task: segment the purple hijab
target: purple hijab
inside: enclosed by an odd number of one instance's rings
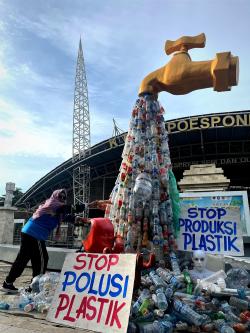
[[[55,215],[57,209],[65,205],[66,203],[66,190],[64,189],[58,189],[53,192],[50,198],[45,201],[45,203],[41,204],[35,212],[32,217],[35,219],[45,214]],[[65,200],[60,199],[60,195],[63,194],[64,194],[65,198]]]

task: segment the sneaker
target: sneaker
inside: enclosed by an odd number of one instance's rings
[[[5,281],[4,280],[2,287],[2,291],[4,291],[10,293],[18,293],[18,288],[17,288],[12,284],[14,283],[8,283]]]

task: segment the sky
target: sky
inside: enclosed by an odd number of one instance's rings
[[[206,48],[189,50],[192,60],[198,61],[214,59],[217,52],[231,51],[233,55],[239,56],[240,64],[239,85],[228,92],[217,93],[211,89],[197,90],[186,95],[178,96],[163,92],[159,95],[159,99],[164,108],[166,120],[195,115],[250,109],[250,62],[250,22],[250,0],[244,0],[78,0],[0,0],[0,195],[5,194],[5,182],[13,182],[24,192],[43,176],[70,157],[72,153],[72,134],[74,83],[78,48],[80,35],[82,41],[88,88],[91,135],[91,146],[112,136],[114,117],[120,129],[127,131],[132,108],[136,100],[139,86],[144,77],[151,72],[167,63],[172,57],[165,54],[164,47],[166,39],[174,40],[184,35],[194,36],[204,32],[206,36]]]

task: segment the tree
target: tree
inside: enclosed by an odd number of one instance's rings
[[[14,197],[13,195],[12,205],[16,205],[14,204],[22,197],[24,193],[23,193],[21,188],[17,187],[13,193]]]

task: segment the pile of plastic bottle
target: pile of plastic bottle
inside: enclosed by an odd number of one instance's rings
[[[160,266],[152,270],[143,272],[141,280],[141,286],[134,296],[134,300],[131,307],[130,320],[127,333],[151,333],[156,332],[161,333],[184,332],[218,332],[222,333],[245,332],[250,332],[250,291],[247,287],[249,281],[249,274],[245,269],[237,268],[233,268],[228,271],[226,281],[227,287],[220,292],[213,293],[203,290],[196,293],[187,269],[180,270],[177,259],[174,255],[170,255],[170,269]]]
[[[242,282],[238,287],[228,287],[221,293],[211,293],[198,289],[195,293],[188,270],[181,269],[176,255],[177,248],[175,239],[178,233],[178,222],[179,198],[175,178],[173,174],[168,143],[168,135],[165,127],[164,110],[158,101],[156,96],[146,94],[138,98],[132,111],[129,127],[122,155],[122,161],[116,182],[110,197],[111,204],[107,206],[105,216],[111,219],[115,229],[116,236],[121,237],[124,241],[126,253],[132,253],[155,254],[156,266],[148,270],[142,271],[141,286],[134,294],[131,310],[128,332],[133,333],[148,333],[157,332],[161,333],[176,332],[213,332],[229,333],[236,332],[248,332],[250,325],[250,317],[247,285],[239,277],[239,271],[237,272],[238,280]]]
[[[176,196],[178,201],[178,193],[174,176],[172,170],[168,141],[168,135],[165,126],[164,115],[164,109],[153,95],[144,95],[137,100],[132,112],[128,133],[125,142],[119,174],[110,197],[111,203],[106,209],[105,216],[110,218],[114,226],[116,235],[124,239],[126,253],[134,253],[145,249],[155,253],[157,262],[164,259],[164,255],[170,251],[176,249],[175,238],[176,229],[175,216],[176,211],[175,207],[179,208],[178,204],[174,205]]]
[[[24,289],[21,289],[19,294],[15,296],[9,301],[0,302],[0,310],[23,310],[26,312],[36,311],[40,313],[46,313],[50,307],[58,282],[59,282],[60,274],[55,272],[50,272],[40,276],[34,277],[30,286],[32,290],[31,292]]]

